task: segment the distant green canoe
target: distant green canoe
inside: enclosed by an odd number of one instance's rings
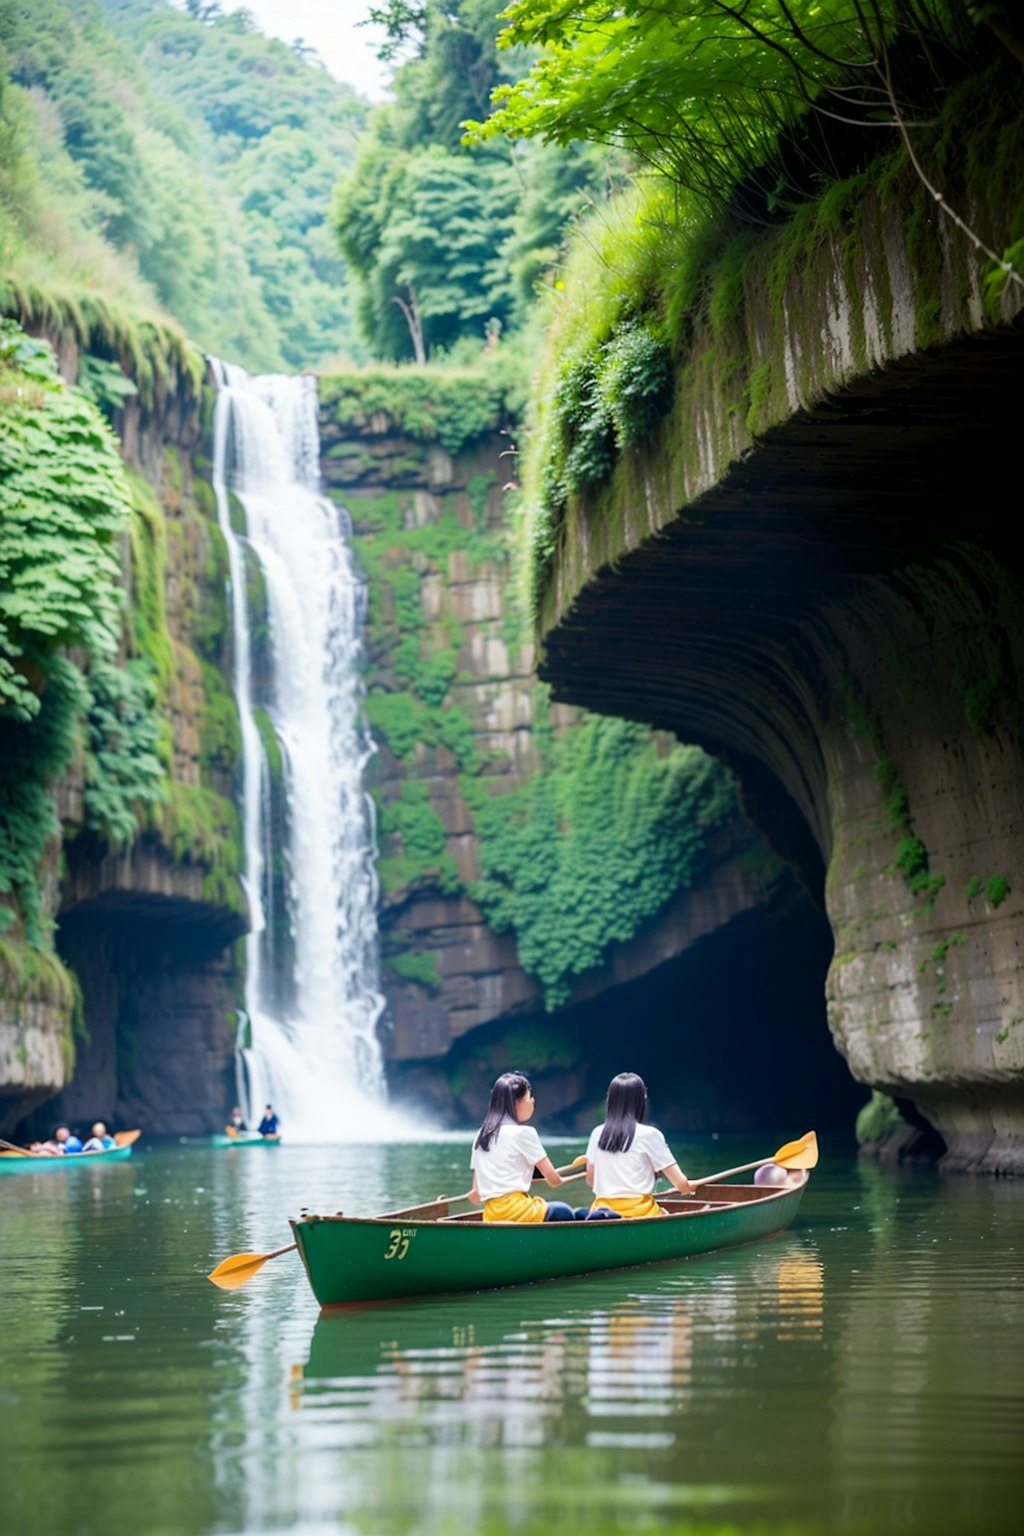
[[[791,1173],[782,1187],[722,1184],[702,1187],[698,1195],[658,1197],[666,1216],[633,1220],[539,1224],[483,1223],[480,1212],[451,1216],[446,1202],[371,1218],[306,1215],[290,1224],[315,1297],[322,1308],[475,1291],[681,1259],[772,1235],[792,1224],[809,1176],[805,1171]]]
[[[46,1173],[78,1167],[125,1161],[133,1155],[131,1144],[102,1151],[49,1155],[31,1154],[25,1155],[9,1152],[0,1152],[0,1175],[30,1173]]]
[[[211,1138],[212,1146],[219,1149],[236,1147],[267,1146],[278,1146],[280,1142],[280,1135],[264,1136],[257,1132],[247,1132],[232,1135],[222,1133],[214,1134]]]

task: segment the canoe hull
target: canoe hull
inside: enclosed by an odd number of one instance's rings
[[[277,1147],[280,1143],[280,1136],[265,1137],[257,1133],[245,1133],[241,1135],[231,1136],[218,1132],[211,1137],[212,1146],[216,1149],[263,1146]]]
[[[766,1237],[788,1227],[795,1217],[808,1177],[797,1173],[784,1188],[765,1191],[753,1186],[722,1186],[706,1191],[710,1204],[703,1210],[679,1201],[677,1214],[634,1221],[575,1222],[532,1225],[405,1219],[402,1212],[377,1219],[307,1216],[290,1224],[315,1297],[323,1308],[489,1289],[675,1260]]]
[[[133,1148],[129,1145],[104,1151],[50,1156],[23,1156],[15,1154],[0,1154],[0,1175],[28,1173],[47,1173],[55,1170],[125,1161],[131,1156]]]

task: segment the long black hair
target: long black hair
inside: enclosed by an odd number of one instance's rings
[[[637,1124],[645,1120],[648,1102],[646,1086],[638,1075],[631,1073],[621,1073],[612,1080],[608,1090],[606,1102],[606,1120],[601,1132],[598,1144],[603,1151],[616,1152],[628,1150],[634,1139]]]
[[[522,1074],[517,1072],[509,1072],[498,1077],[491,1091],[489,1107],[474,1144],[476,1148],[486,1151],[501,1125],[506,1122],[518,1123],[516,1103],[532,1092],[530,1081]]]

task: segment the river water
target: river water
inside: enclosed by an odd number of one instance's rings
[[[5,1529],[20,1536],[200,1536],[211,1532],[416,1533],[699,1532],[996,1533],[1019,1529],[1024,1479],[1024,1186],[901,1174],[826,1155],[789,1233],[734,1251],[641,1270],[446,1300],[365,1309],[321,1318],[294,1253],[271,1262],[242,1290],[219,1292],[203,1276],[230,1251],[272,1249],[290,1240],[285,1218],[302,1208],[365,1212],[466,1187],[468,1142],[215,1151],[199,1145],[138,1146],[131,1163],[0,1181],[0,1475]],[[673,1146],[694,1174],[765,1154],[765,1146],[725,1140]],[[567,1142],[555,1156],[565,1162],[580,1148]]]

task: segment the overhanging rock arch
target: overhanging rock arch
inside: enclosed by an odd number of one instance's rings
[[[789,269],[780,282],[778,232],[750,254],[731,336],[697,331],[682,367],[672,412],[647,450],[624,454],[601,492],[571,500],[544,580],[540,616],[544,674],[564,700],[668,728],[726,758],[738,773],[749,814],[827,910],[836,945],[828,983],[830,1027],[856,1078],[912,1101],[947,1141],[945,1166],[1024,1173],[1024,689],[1024,571],[1012,514],[1024,339],[1016,287],[1005,288],[999,313],[985,312],[977,257],[912,182],[894,202],[868,191],[833,236],[788,246]],[[972,213],[985,222],[985,188],[976,188]],[[736,348],[745,359],[745,383],[736,384]]]

